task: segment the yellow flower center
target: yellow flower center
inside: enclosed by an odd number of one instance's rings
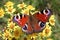
[[[54,24],[54,20],[50,20],[52,24],[53,22]]]
[[[8,11],[11,12],[12,12],[12,8],[9,8]]]
[[[45,32],[47,34],[48,34],[50,30],[46,29]]]
[[[14,25],[12,24],[11,23],[10,28],[13,29]]]
[[[21,6],[23,9],[24,5],[25,4],[20,4],[20,8]]]
[[[20,34],[19,30],[15,30],[14,33],[15,37],[18,37]]]

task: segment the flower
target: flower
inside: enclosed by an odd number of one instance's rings
[[[34,39],[38,36],[36,35],[38,34],[34,33],[32,34],[31,35],[31,39]]]
[[[15,38],[19,38],[21,34],[22,35],[23,34],[22,30],[19,26],[15,26],[14,29],[13,35]]]
[[[35,9],[32,5],[29,5],[28,4],[27,9],[31,10],[35,10]]]
[[[15,37],[19,37],[20,35],[20,31],[16,29],[15,31],[14,29],[14,35]]]
[[[10,1],[6,2],[5,6],[8,7],[10,7],[14,5],[14,3]]]
[[[46,25],[46,27],[43,31],[43,32],[45,36],[45,37],[49,37],[51,34],[52,33],[51,28],[49,25]]]
[[[9,25],[7,26],[10,32],[12,32],[14,27],[15,27],[15,23],[11,22],[7,24]]]
[[[50,25],[54,26],[55,24],[55,18],[54,20],[55,16],[53,15],[52,14],[49,20]]]
[[[21,10],[23,11],[20,13],[25,14],[29,15],[29,10],[27,9],[23,9],[25,10]]]
[[[22,8],[26,7],[26,4],[22,3],[23,4],[18,4],[17,7],[22,9]]]
[[[32,7],[34,6],[30,5],[28,6],[24,9],[23,9],[21,13],[24,14],[30,15],[29,14],[29,12],[32,16],[34,13],[33,14],[32,10],[36,9]],[[30,10],[31,10],[31,11],[30,11]]]
[[[0,9],[0,18],[3,17],[5,13],[3,9],[1,7]]]
[[[5,8],[5,11],[10,14],[15,12],[17,10],[15,8],[11,7],[7,8]]]
[[[11,37],[12,36],[8,30],[7,30],[1,35],[3,35],[3,39],[7,39]]]
[[[8,27],[12,29],[14,28],[15,24],[16,23],[11,22],[9,24],[8,22]]]
[[[29,35],[26,37],[32,40],[35,40],[37,36],[37,33],[33,33]]]
[[[5,4],[6,8],[5,6],[5,11],[10,14],[15,12],[16,10],[17,9],[13,8],[14,3],[10,1],[9,1]]]

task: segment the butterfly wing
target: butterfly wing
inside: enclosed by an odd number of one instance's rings
[[[28,33],[32,33],[33,31],[33,30],[28,21],[29,20],[29,16],[27,15],[15,15],[13,18],[14,21],[18,23],[18,24],[22,29],[22,30],[28,34]]]
[[[34,31],[37,32],[42,31],[45,27],[45,25],[49,18],[50,13],[49,9],[47,13],[46,13],[44,9],[44,13],[36,12],[38,13],[34,14],[35,19],[37,19],[38,20],[34,27]]]

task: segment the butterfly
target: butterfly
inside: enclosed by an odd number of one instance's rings
[[[41,12],[36,12],[36,13],[32,15],[30,14],[31,15],[21,14],[17,14],[13,17],[13,21],[17,23],[22,29],[22,31],[28,34],[32,34],[31,33],[43,31],[43,30],[45,27],[45,25],[49,18],[51,13],[49,9],[46,9]]]

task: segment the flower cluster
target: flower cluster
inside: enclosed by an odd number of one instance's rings
[[[52,29],[51,31],[53,25],[54,27],[55,25],[55,15],[51,15],[50,19],[49,17],[49,22],[46,22],[46,27],[42,32],[38,33],[33,33],[28,35],[23,32],[22,31],[21,27],[20,27],[17,25],[15,25],[17,24],[12,21],[12,18],[15,13],[19,13],[22,14],[20,13],[29,15],[30,12],[32,15],[36,12],[34,7],[32,5],[28,5],[23,2],[24,3],[18,4],[17,5],[15,8],[14,5],[16,3],[14,3],[10,1],[6,2],[6,4],[4,5],[5,9],[1,8],[0,9],[0,18],[3,18],[5,14],[10,14],[11,15],[10,18],[6,19],[8,20],[6,28],[5,26],[2,31],[4,32],[1,32],[0,36],[5,40],[44,40],[42,39],[46,38],[48,39],[46,40],[51,40],[53,39],[47,37],[50,37],[52,33]]]

